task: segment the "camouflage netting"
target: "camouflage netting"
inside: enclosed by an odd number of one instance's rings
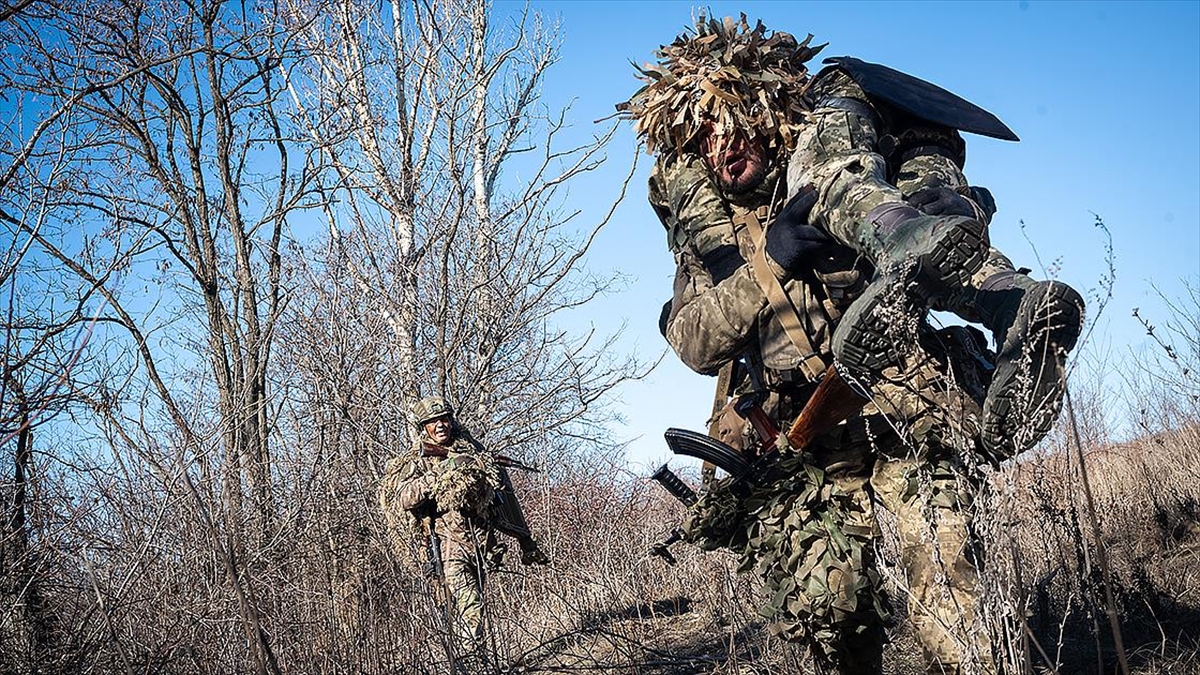
[[[715,134],[751,129],[764,138],[768,150],[790,150],[805,113],[812,108],[804,97],[810,80],[805,64],[819,53],[824,46],[809,47],[812,35],[800,42],[786,32],[768,32],[760,21],[751,29],[743,13],[736,23],[730,16],[719,22],[701,14],[695,26],[655,52],[659,63],[636,67],[645,85],[617,109],[635,121],[635,132],[645,140],[648,152],[681,150],[694,141],[705,123],[713,122]]]
[[[385,519],[389,541],[398,555],[395,559],[410,571],[416,573],[419,569],[419,561],[409,554],[420,547],[414,548],[414,544],[423,534],[421,523],[414,514],[399,505],[399,497],[403,482],[411,472],[413,466],[406,458],[395,457],[388,460],[385,466],[378,493],[379,504]]]
[[[496,491],[500,485],[499,471],[494,462],[486,462],[477,457],[458,455],[446,461],[446,467],[439,474],[432,488],[439,510],[456,510],[466,515],[484,518],[489,517]]]
[[[727,546],[741,556],[739,569],[764,580],[762,591],[766,601],[759,611],[770,623],[770,632],[790,641],[806,644],[815,655],[833,663],[852,635],[879,624],[887,614],[881,579],[873,561],[874,527],[868,508],[826,478],[824,472],[795,457],[780,462],[774,476],[742,499],[730,493],[728,479],[714,483],[690,511],[683,527],[688,539],[707,550]]]

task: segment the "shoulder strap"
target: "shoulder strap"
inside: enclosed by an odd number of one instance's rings
[[[734,381],[733,374],[736,367],[736,361],[730,360],[723,365],[719,372],[709,421],[708,434],[711,438],[719,439],[719,418],[728,401]],[[715,477],[716,466],[712,462],[704,461],[702,467],[702,483],[707,487]]]
[[[765,250],[765,230],[761,225],[759,218],[766,215],[763,208],[753,212],[749,212],[736,218],[736,223],[748,227],[755,245],[755,250],[749,261],[755,280],[765,295],[775,315],[794,346],[799,350],[801,357],[800,370],[809,381],[817,381],[826,369],[826,365],[812,344],[804,328],[797,310],[788,296],[779,280],[772,271],[766,259]]]

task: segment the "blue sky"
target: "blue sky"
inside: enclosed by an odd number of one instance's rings
[[[1094,225],[1095,214],[1102,216],[1112,234],[1116,271],[1114,294],[1084,352],[1120,357],[1146,349],[1146,336],[1130,313],[1135,306],[1160,325],[1167,317],[1152,285],[1177,296],[1185,278],[1200,274],[1200,2],[942,2],[718,3],[533,2],[534,9],[562,21],[562,59],[550,73],[544,97],[549,106],[574,100],[572,117],[580,133],[595,131],[592,121],[606,116],[638,86],[629,61],[650,61],[654,49],[680,32],[698,7],[710,7],[714,16],[745,14],[771,27],[829,43],[822,56],[850,55],[891,66],[939,84],[996,113],[1023,139],[1016,144],[968,135],[967,176],[994,191],[1000,210],[991,228],[993,243],[1041,277],[1051,272],[1086,292],[1100,292],[1107,272],[1104,236]],[[594,271],[622,271],[629,279],[624,288],[574,319],[606,331],[627,323],[622,346],[652,358],[666,347],[655,327],[659,309],[670,293],[673,266],[661,227],[645,201],[645,180],[651,163],[644,155],[629,194],[591,254],[589,264]],[[616,436],[630,440],[629,459],[636,466],[648,466],[668,456],[660,434],[668,425],[701,429],[711,403],[713,380],[689,372],[670,352],[649,379],[620,391],[617,407],[627,420]],[[598,219],[635,154],[635,139],[626,124],[610,146],[608,167],[572,189],[571,205]],[[522,5],[501,0],[494,6],[498,20]]]

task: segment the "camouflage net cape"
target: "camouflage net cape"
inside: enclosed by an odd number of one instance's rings
[[[812,34],[799,44],[791,34],[776,31],[769,35],[760,20],[751,29],[743,13],[736,23],[731,17],[718,22],[701,14],[693,27],[656,51],[659,63],[636,67],[646,85],[616,109],[635,122],[635,132],[645,140],[648,152],[681,150],[696,139],[706,122],[713,122],[715,134],[726,134],[734,130],[753,130],[763,137],[769,150],[790,150],[806,113],[811,107],[804,97],[810,80],[805,64],[826,46],[809,47]]]
[[[428,463],[431,470],[422,476],[440,511],[486,520],[491,517],[495,491],[501,486],[499,469],[496,464],[471,455],[458,455],[450,459]],[[404,483],[420,473],[419,463],[412,459],[420,453],[415,448],[410,455],[390,459],[386,464],[379,491],[380,506],[388,526],[389,536],[398,551],[416,550],[424,554],[424,530],[420,520],[413,512],[400,507],[398,497]],[[415,567],[417,561],[402,555],[398,559]]]
[[[739,572],[750,572],[764,580],[762,592],[766,600],[758,612],[768,620],[771,633],[805,645],[829,663],[835,659],[846,629],[859,630],[883,620],[888,615],[880,577],[873,562],[874,529],[869,513],[821,472],[798,457],[781,461],[772,477],[743,497],[732,494],[728,477],[714,483],[690,510],[682,526],[688,539],[705,549],[728,548],[740,555]]]
[[[481,518],[490,518],[495,492],[501,485],[498,466],[493,462],[485,462],[476,457],[459,455],[445,461],[446,466],[439,474],[433,485],[432,490],[440,510],[455,510],[472,517]]]

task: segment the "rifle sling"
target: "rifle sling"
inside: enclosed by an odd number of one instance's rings
[[[736,365],[735,361],[729,361],[723,365],[719,371],[709,423],[708,432],[709,436],[715,439],[719,438],[720,413],[724,408],[731,393],[731,387],[733,383],[733,372]],[[707,486],[715,479],[715,472],[716,466],[708,461],[704,461],[702,467],[702,483]]]
[[[766,258],[765,245],[765,229],[761,225],[756,211],[735,218],[736,222],[748,228],[755,243],[755,250],[749,262],[753,274],[758,285],[765,295],[769,304],[788,337],[801,355],[800,369],[809,381],[817,381],[825,371],[826,365],[812,344],[803,326],[799,313],[771,268]]]

